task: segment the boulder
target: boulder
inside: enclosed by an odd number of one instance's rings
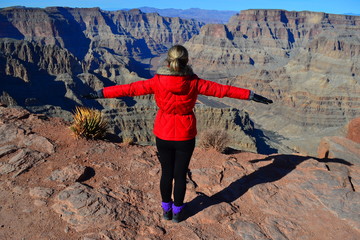
[[[360,164],[360,143],[355,142],[347,138],[343,137],[340,137],[334,136],[332,137],[324,137],[321,141],[318,148],[318,157],[321,158],[337,158],[346,160],[352,163]]]
[[[56,197],[54,206],[52,206],[55,212],[59,214],[61,218],[67,222],[78,231],[83,231],[87,229],[92,229],[95,225],[100,228],[109,229],[106,227],[114,224],[118,225],[122,222],[126,222],[128,224],[136,225],[136,222],[141,218],[136,214],[136,210],[128,204],[123,202],[118,201],[114,198],[100,193],[93,189],[80,183],[76,183],[61,191]]]

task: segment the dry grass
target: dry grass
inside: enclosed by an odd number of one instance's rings
[[[129,146],[130,145],[135,145],[135,141],[133,137],[129,136],[124,136],[122,140],[123,145]]]
[[[75,137],[77,138],[96,139],[100,139],[104,138],[107,132],[108,127],[108,123],[103,117],[100,111],[84,107],[76,107],[74,115],[74,123],[69,127],[73,132]]]
[[[222,152],[227,148],[230,141],[230,138],[227,132],[223,130],[219,129],[216,129],[212,130],[208,130],[203,132],[200,137],[199,146],[202,148],[207,149],[212,148],[219,152]]]

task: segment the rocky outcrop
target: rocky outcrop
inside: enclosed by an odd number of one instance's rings
[[[187,219],[177,224],[162,219],[161,200],[159,191],[160,167],[155,146],[124,146],[108,141],[89,141],[70,137],[69,123],[56,118],[47,118],[43,115],[36,115],[20,109],[0,107],[0,126],[8,126],[0,131],[0,162],[2,166],[15,157],[24,146],[21,142],[33,141],[29,136],[35,135],[52,143],[53,147],[42,153],[47,154],[42,162],[34,165],[13,179],[14,172],[0,173],[0,218],[1,236],[5,239],[40,239],[197,239],[296,239],[300,236],[304,239],[359,239],[359,207],[360,171],[359,162],[349,159],[329,158],[317,158],[292,154],[263,155],[246,152],[223,154],[210,150],[195,149],[189,168],[187,183],[186,203]],[[40,148],[27,148],[33,153],[40,152]],[[26,157],[16,157],[19,161],[26,162]],[[92,169],[92,174],[86,174],[85,168]],[[28,134],[21,135],[24,129]],[[79,174],[86,177],[78,178]]]
[[[318,157],[323,158],[330,158],[334,159],[335,158],[349,160],[347,161],[358,163],[360,162],[360,152],[359,129],[359,118],[356,118],[349,123],[347,127],[347,132],[346,137],[334,136],[328,136],[323,138],[320,143],[318,147]]]
[[[54,145],[46,138],[32,132],[31,129],[26,126],[21,126],[21,119],[30,117],[30,112],[23,110],[12,110],[4,112],[1,106],[0,135],[0,157],[5,157],[5,161],[0,162],[0,175],[12,173],[12,177],[15,178],[32,168],[44,162],[47,157],[55,151]]]
[[[49,180],[54,181],[61,183],[67,182],[68,183],[73,183],[78,181],[85,176],[86,170],[87,168],[84,166],[73,164],[71,164],[61,169],[55,170],[52,172],[49,178]]]
[[[360,143],[360,118],[356,118],[351,121],[350,122],[347,127],[347,133],[346,137],[351,140],[355,142]]]
[[[318,156],[322,158],[330,158],[334,159],[335,158],[348,160],[354,162],[359,162],[360,160],[360,144],[352,141],[349,139],[343,137],[333,136],[331,137],[326,137],[322,138],[318,148]]]

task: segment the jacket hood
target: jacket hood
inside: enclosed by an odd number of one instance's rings
[[[191,78],[194,74],[191,68],[192,67],[187,66],[183,71],[179,72],[173,71],[168,67],[162,67],[157,70],[157,75],[161,75],[159,79],[163,87],[169,91],[175,94],[186,94],[189,90],[190,84],[190,80]]]

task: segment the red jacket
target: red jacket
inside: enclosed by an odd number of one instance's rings
[[[157,74],[152,78],[147,80],[139,81],[129,84],[106,87],[102,90],[105,98],[111,98],[127,96],[136,96],[150,94],[154,94],[156,103],[159,109],[155,119],[153,132],[159,139],[178,141],[189,140],[195,137],[197,133],[196,124],[196,119],[193,110],[198,94],[217,97],[221,98],[226,97],[241,99],[249,99],[251,91],[249,90],[226,85],[219,84],[214,82],[198,78],[194,73],[184,75],[169,75]]]

